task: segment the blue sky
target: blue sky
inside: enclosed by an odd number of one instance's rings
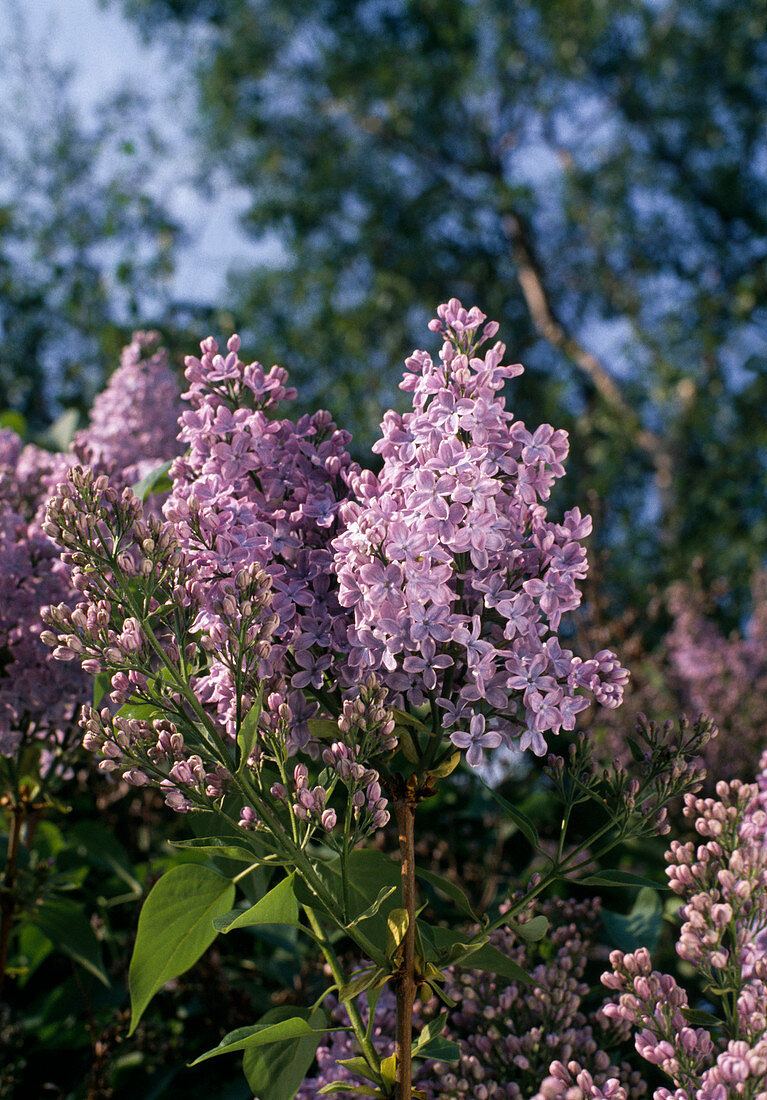
[[[22,43],[32,56],[38,49],[51,61],[72,71],[72,96],[85,119],[102,102],[128,85],[151,99],[151,121],[170,144],[172,154],[159,171],[155,184],[174,217],[184,225],[190,242],[180,255],[173,290],[180,299],[209,303],[223,301],[226,271],[238,262],[249,263],[264,256],[264,249],[246,238],[238,229],[237,215],[245,206],[245,194],[224,186],[212,201],[204,201],[188,183],[194,168],[179,123],[179,116],[191,115],[192,105],[181,97],[180,67],[172,64],[163,48],[144,44],[133,25],[123,18],[115,4],[104,8],[95,0],[4,0],[0,7],[0,49],[11,43]]]

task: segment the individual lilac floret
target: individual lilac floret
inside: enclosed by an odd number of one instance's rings
[[[458,730],[450,734],[450,740],[459,748],[467,749],[466,756],[467,763],[474,768],[482,763],[484,749],[497,748],[501,743],[501,735],[496,731],[485,731],[485,717],[480,714],[476,714],[471,717],[469,731]]]
[[[541,755],[546,752],[546,734],[574,729],[577,713],[588,705],[584,689],[609,708],[619,705],[628,675],[611,652],[603,650],[585,662],[558,644],[561,616],[580,605],[579,583],[587,571],[584,541],[592,521],[573,508],[559,524],[548,517],[546,506],[554,480],[563,476],[568,444],[566,433],[545,425],[531,432],[505,409],[502,392],[505,382],[521,373],[522,366],[502,366],[503,343],[479,350],[498,329],[476,308],[466,311],[456,299],[441,307],[430,328],[445,336],[437,364],[424,350],[412,353],[402,387],[413,394],[413,413],[387,412],[375,450],[384,460],[381,474],[351,472],[349,480],[356,499],[340,506],[344,527],[333,543],[340,602],[354,617],[348,632],[350,671],[357,676],[373,670],[399,702],[440,708],[443,728],[460,722],[450,739],[469,752],[469,763],[479,765],[484,749],[512,743]]]

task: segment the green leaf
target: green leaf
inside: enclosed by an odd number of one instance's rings
[[[635,761],[639,763],[646,763],[647,756],[645,752],[633,737],[627,736],[626,740],[632,756]]]
[[[230,859],[249,864],[260,862],[261,858],[256,854],[244,847],[222,838],[212,837],[206,837],[180,841],[172,840],[167,842],[174,847],[204,853],[219,858]]]
[[[245,911],[235,910],[214,919],[213,923],[215,928],[222,933],[227,933],[235,929],[260,925],[275,924],[299,926],[298,904],[295,896],[293,874],[283,880],[255,904]]]
[[[317,1095],[327,1094],[339,1092],[351,1093],[358,1095],[377,1097],[381,1096],[380,1090],[367,1086],[353,1085],[347,1082],[337,1081],[322,1086],[318,1091]]]
[[[396,1052],[382,1059],[380,1065],[380,1071],[383,1081],[391,1087],[394,1086],[396,1079]]]
[[[428,1022],[422,1029],[417,1041],[412,1047],[412,1055],[416,1054],[433,1039],[441,1035],[446,1025],[449,1013],[445,1012],[436,1018]]]
[[[9,429],[16,433],[19,437],[24,438],[27,430],[27,423],[25,417],[18,410],[6,409],[0,415],[0,428]]]
[[[160,492],[165,491],[171,487],[169,479],[166,478],[172,464],[172,460],[160,465],[149,472],[135,484],[132,487],[133,495],[143,501],[153,492]],[[164,479],[168,482],[167,486],[158,484]]]
[[[703,1027],[707,1028],[720,1027],[724,1026],[725,1022],[707,1011],[685,1007],[681,1007],[680,1012],[688,1023],[695,1027]]]
[[[381,1080],[371,1068],[364,1057],[358,1056],[350,1058],[338,1060],[338,1064],[343,1066],[351,1072],[368,1080],[376,1084]]]
[[[212,921],[231,909],[235,895],[235,886],[217,872],[198,864],[185,864],[166,873],[150,891],[140,914],[136,941],[130,965],[129,980],[132,1014],[129,1034],[133,1033],[149,1001],[164,984],[189,969],[212,943],[217,933]]]
[[[458,1061],[461,1055],[460,1047],[456,1042],[446,1039],[442,1036],[437,1036],[418,1050],[417,1057],[432,1060],[450,1063]]]
[[[38,438],[38,442],[41,446],[53,449],[60,452],[68,450],[77,429],[80,417],[77,409],[71,408],[65,410]]]
[[[414,739],[410,732],[404,729],[397,731],[399,748],[402,752],[409,763],[417,764],[420,758],[418,748]]]
[[[281,1006],[268,1011],[259,1022],[263,1025],[275,1024],[295,1017],[306,1018],[308,1024],[313,1030],[312,1034],[273,1043],[267,1047],[258,1047],[245,1050],[243,1060],[243,1071],[253,1093],[261,1100],[292,1100],[308,1073],[329,1019],[323,1010],[317,1008],[313,1013],[297,1011],[294,1007]]]
[[[164,713],[159,707],[154,704],[139,700],[128,700],[116,713],[121,717],[146,721],[151,721],[156,718],[164,717]]]
[[[257,1024],[237,1029],[227,1034],[216,1047],[199,1056],[191,1065],[197,1065],[219,1055],[252,1049],[311,1036],[321,1037],[328,1032],[335,1031],[350,1030],[342,1027],[312,1027],[305,1019],[294,1012],[290,1018],[274,1024],[260,1022]]]
[[[48,937],[44,935],[40,929],[31,923],[23,923],[20,920],[18,934],[18,952],[21,957],[21,964],[17,972],[17,985],[22,989],[34,973],[54,949],[54,945]]]
[[[366,911],[374,907],[383,888],[398,887],[401,881],[400,864],[391,860],[381,852],[370,850],[354,850],[349,855],[347,863],[348,867],[350,905],[349,920],[353,923],[364,923],[366,936],[382,944],[386,935],[386,918],[390,909],[394,907],[394,896],[384,898],[376,912],[371,916],[365,916]],[[341,863],[339,856],[330,861],[315,863],[315,872],[324,883],[331,896],[337,899],[342,896]],[[302,878],[297,877],[295,884],[296,895],[300,903],[308,905],[336,920],[338,913],[330,913]]]
[[[458,766],[462,755],[459,750],[444,757],[429,769],[429,776],[439,778],[443,778],[453,773]]]
[[[355,926],[362,921],[374,916],[379,910],[384,901],[393,894],[397,889],[397,885],[387,887],[383,887],[372,904],[358,916],[349,922],[349,927]]]
[[[258,724],[262,709],[263,686],[260,686],[256,700],[244,718],[237,734],[237,743],[239,754],[238,774],[242,773],[254,748],[258,733]]]
[[[397,724],[403,726],[408,726],[424,733],[430,734],[431,730],[426,724],[417,717],[410,713],[396,708],[392,708],[391,712]]]
[[[519,809],[514,807],[496,791],[477,776],[480,782],[485,788],[496,803],[512,820],[534,848],[539,848],[539,840],[536,828],[531,819]]]
[[[111,682],[112,674],[108,672],[102,672],[95,675],[93,686],[93,704],[94,708],[98,708],[104,697],[107,693],[111,691]]]
[[[444,877],[433,872],[416,867],[415,872],[416,876],[434,887],[455,902],[461,912],[479,922],[480,918],[474,910],[466,894],[460,886]]]
[[[307,724],[309,731],[313,737],[322,740],[338,740],[340,733],[337,723],[331,719],[316,718],[308,720]]]
[[[539,915],[524,923],[510,922],[508,926],[515,934],[531,942],[537,942],[544,938],[549,928],[549,921],[544,915]]]
[[[381,988],[390,977],[389,972],[381,968],[367,968],[340,988],[339,993],[339,1001],[346,1002],[352,1000],[367,990]]]
[[[579,884],[588,885],[626,886],[639,887],[647,887],[657,890],[669,890],[668,884],[660,883],[645,877],[621,870],[607,869],[576,880]]]
[[[455,964],[476,970],[480,970],[496,974],[514,981],[529,984],[532,980],[530,976],[525,970],[495,947],[488,943],[467,955],[455,960]]]
[[[526,983],[530,982],[530,976],[518,965],[487,941],[475,940],[469,935],[419,921],[418,926],[424,941],[428,943],[435,949],[440,965],[454,964],[473,969],[486,971]]]
[[[657,890],[644,886],[639,892],[634,905],[629,913],[625,915],[603,909],[601,913],[602,922],[612,945],[625,952],[633,952],[642,947],[646,947],[652,954],[657,947],[663,920],[663,908]]]
[[[142,886],[133,874],[128,855],[113,833],[107,832],[95,821],[82,821],[67,830],[67,847],[85,854],[91,863],[98,867],[109,869],[128,886],[138,899],[142,893]]]
[[[100,944],[81,906],[71,899],[56,899],[46,901],[28,918],[53,945],[98,978],[105,986],[110,987],[110,981],[104,970]]]
[[[395,908],[388,914],[387,921],[386,945],[385,950],[388,957],[392,958],[404,940],[409,926],[409,914],[405,908]]]

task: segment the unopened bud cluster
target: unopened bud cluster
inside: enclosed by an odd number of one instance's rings
[[[702,842],[672,843],[666,855],[670,888],[685,901],[680,913],[683,923],[676,950],[682,959],[694,966],[704,990],[723,1016],[719,1026],[697,1026],[685,992],[672,976],[653,970],[649,952],[643,948],[628,954],[615,950],[610,957],[612,970],[603,975],[603,983],[620,996],[602,1009],[607,1018],[634,1028],[636,1051],[669,1078],[672,1087],[656,1089],[653,1100],[726,1100],[730,1097],[763,1097],[767,1092],[767,972],[763,944],[767,928],[767,848],[765,844],[765,773],[756,784],[718,782],[714,799],[686,795],[684,811]],[[761,765],[767,769],[767,754]]]
[[[612,1100],[641,1100],[649,1090],[639,1074],[620,1053],[630,1029],[614,1025],[602,1015],[585,978],[588,966],[599,957],[598,934],[600,907],[598,900],[583,902],[567,900],[544,903],[543,910],[551,922],[550,937],[541,950],[505,929],[492,933],[492,943],[531,974],[532,983],[523,984],[465,968],[447,967],[443,992],[456,1003],[449,1013],[444,1037],[457,1043],[461,1052],[457,1063],[427,1062],[416,1071],[416,1086],[430,1100],[582,1100],[583,1096],[608,1097]],[[340,1061],[355,1054],[352,1037],[343,1031],[329,1036],[317,1052],[318,1072],[298,1091],[297,1100],[313,1100],[330,1081],[341,1081],[352,1087],[363,1085]],[[375,1016],[375,1045],[382,1057],[394,1049],[395,999],[385,989]],[[444,1009],[435,997],[426,1004],[416,1004],[416,1026],[421,1027]],[[338,1022],[346,1026],[348,1019],[342,1006],[334,1012]],[[346,1093],[329,1091],[329,1100],[342,1100]],[[361,1014],[367,1020],[367,1003],[360,997]],[[566,1068],[571,1063],[574,1076]]]
[[[567,756],[549,756],[545,770],[561,803],[587,798],[597,804],[610,818],[617,835],[623,838],[665,834],[669,832],[667,806],[669,802],[699,789],[704,777],[699,761],[702,749],[718,731],[710,720],[701,717],[692,726],[683,716],[675,727],[671,721],[660,725],[640,715],[631,742],[633,760],[626,765],[616,761],[608,768],[599,768],[594,761],[593,744],[587,735],[579,734],[569,746]]]

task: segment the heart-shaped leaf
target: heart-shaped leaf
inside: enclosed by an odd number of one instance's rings
[[[129,983],[132,1008],[130,1034],[134,1031],[149,1001],[166,982],[188,970],[200,957],[217,936],[213,921],[231,909],[235,895],[235,887],[230,881],[211,869],[198,864],[185,864],[169,871],[157,882],[148,895],[139,918],[137,936],[129,971]]]

